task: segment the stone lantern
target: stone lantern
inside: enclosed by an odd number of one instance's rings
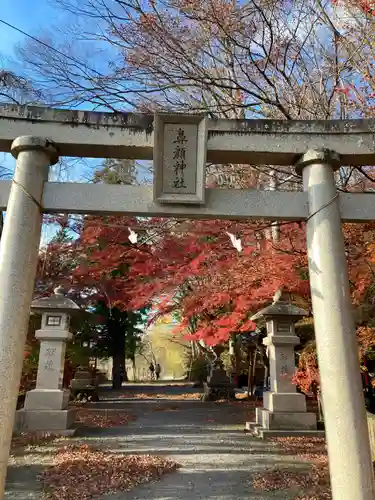
[[[69,329],[71,315],[81,310],[78,305],[63,294],[63,290],[60,286],[54,290],[54,295],[33,301],[31,308],[32,313],[42,313],[41,329],[36,331],[35,335],[40,342],[40,348],[36,387],[26,394],[24,408],[17,412],[16,423],[17,430],[26,431],[63,431],[70,428],[74,424],[75,408],[68,409],[70,391],[63,388],[63,382],[66,346],[66,342],[72,338],[72,334]]]
[[[307,314],[304,310],[290,303],[289,298],[280,290],[275,294],[273,303],[250,318],[258,324],[266,324],[267,336],[262,343],[267,346],[270,372],[270,391],[263,393],[263,408],[256,408],[256,421],[246,423],[246,428],[253,431],[261,437],[304,435],[321,435],[317,428],[317,419],[315,413],[308,413],[306,407],[306,400],[305,395],[297,393],[296,386],[292,381],[295,370],[295,356],[294,349],[300,342],[295,333],[295,323]]]

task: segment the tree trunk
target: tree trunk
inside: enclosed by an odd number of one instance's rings
[[[255,381],[256,369],[257,356],[258,350],[256,346],[255,346],[253,359],[252,368],[251,390],[251,396],[253,396],[255,391],[255,387],[256,379]]]
[[[247,392],[247,397],[249,398],[252,393],[252,361],[251,350],[249,346],[248,349],[247,355],[248,369],[248,373]]]
[[[112,382],[112,388],[115,389],[121,389],[123,380],[124,372],[124,360],[125,356],[123,352],[119,351],[113,355]]]
[[[231,368],[231,372],[230,374],[232,378],[233,373],[237,378],[238,374],[236,368],[236,340],[235,335],[232,335],[229,340],[229,352]]]
[[[260,345],[260,354],[262,362],[264,366],[265,371],[264,376],[264,382],[263,387],[265,391],[269,391],[269,375],[270,371],[269,366],[269,361],[266,350],[266,347],[262,345],[261,347]]]
[[[234,362],[235,374],[237,378],[237,379],[242,375],[241,370],[241,363],[242,359],[241,352],[241,344],[240,344],[238,339],[236,339],[235,346],[235,353]]]
[[[136,366],[136,364],[135,357],[132,358],[133,373],[133,377],[134,381],[137,381]]]
[[[268,385],[268,380],[270,371],[269,366],[269,361],[266,347],[263,343],[263,339],[266,335],[262,336],[258,336],[257,340],[258,350],[259,348],[260,359],[265,369],[264,380],[264,390],[269,390]]]
[[[127,379],[125,360],[125,335],[120,335],[115,331],[113,331],[112,335],[110,335],[113,340],[112,349],[113,347],[112,357],[113,361],[112,376],[112,385],[113,389],[119,390],[122,386],[122,382]],[[114,325],[114,329],[116,329],[116,325]],[[109,328],[112,327],[108,325]]]

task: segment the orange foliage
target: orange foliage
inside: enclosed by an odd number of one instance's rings
[[[375,329],[368,326],[362,326],[357,328],[357,341],[359,345],[359,350],[361,362],[364,358],[364,355],[370,350],[375,348]]]
[[[317,355],[315,343],[311,343],[306,346],[300,354],[298,368],[293,380],[300,388],[303,392],[308,393],[320,386],[320,380]],[[367,352],[375,347],[375,329],[368,326],[361,326],[356,329],[360,361],[364,363],[364,357]]]
[[[69,286],[86,287],[91,289],[90,300],[101,298],[121,308],[138,308],[156,299],[163,300],[158,306],[160,314],[178,310],[182,319],[181,328],[186,330],[194,319],[195,328],[189,330],[195,339],[204,339],[209,345],[225,342],[233,332],[246,331],[255,328],[249,317],[271,299],[275,291],[282,285],[295,295],[309,299],[309,287],[304,224],[291,223],[280,225],[278,242],[265,238],[264,232],[267,225],[259,223],[220,221],[169,221],[167,226],[165,221],[155,218],[140,222],[130,217],[104,217],[85,217],[78,241],[64,246],[39,267],[45,272],[44,279],[69,282]],[[372,300],[371,287],[373,275],[375,223],[369,224],[344,224],[344,232],[352,291],[353,301],[359,303],[364,300]],[[151,245],[140,242],[132,245],[129,241],[129,227],[142,226]],[[243,249],[240,253],[232,246],[227,232],[238,235],[241,239]],[[75,264],[66,265],[66,260]]]

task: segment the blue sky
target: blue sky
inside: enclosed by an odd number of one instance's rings
[[[1,19],[32,35],[37,37],[42,32],[58,22],[61,13],[53,8],[49,0],[0,0],[1,7],[0,12],[0,19]],[[14,49],[16,45],[22,44],[25,38],[22,34],[0,23],[0,52],[1,60],[8,69],[12,69],[14,57],[15,59]],[[15,165],[15,161],[11,156],[0,153],[0,164],[12,170]],[[42,237],[42,243],[49,239],[54,232],[53,226],[48,228],[44,227]],[[70,180],[76,180],[75,176],[80,177],[80,172],[75,172]]]
[[[34,0],[31,5],[30,0],[0,0],[1,5],[0,14],[0,19],[12,24],[20,29],[33,35],[36,35],[41,30],[52,22],[57,19],[58,13],[51,6],[49,0]],[[12,60],[14,57],[14,47],[18,44],[22,43],[25,37],[18,32],[1,23],[0,24],[0,55],[5,64],[8,68],[12,66]],[[10,155],[3,156],[0,152],[0,163],[8,168],[13,169],[14,165],[14,161]]]
[[[0,19],[13,25],[25,32],[38,38],[41,37],[43,32],[53,29],[54,25],[63,25],[67,20],[67,14],[65,14],[53,6],[53,0],[0,0]],[[7,69],[13,69],[16,73],[21,74],[17,69],[16,56],[14,49],[18,44],[22,45],[25,40],[25,36],[13,29],[0,23],[0,70],[2,65]],[[100,160],[93,160],[87,159],[85,166],[79,165],[71,166],[59,176],[55,166],[52,180],[56,180],[58,174],[58,180],[67,181],[82,181],[87,182],[90,175],[97,166]],[[15,165],[15,161],[10,154],[4,154],[0,152],[0,165],[4,166],[12,171]],[[53,227],[43,229],[42,242],[48,240],[53,235]],[[144,171],[140,171],[140,177],[144,175]],[[71,165],[74,163],[74,159],[72,159]]]
[[[39,31],[55,23],[61,13],[52,7],[49,0],[1,0],[0,18],[33,35],[37,35]],[[13,54],[13,49],[14,45],[23,41],[24,37],[19,33],[1,24],[0,27],[0,53],[5,56],[11,57]]]
[[[0,18],[25,32],[38,38],[40,34],[57,24],[65,16],[62,12],[53,6],[53,0],[0,0],[1,7],[0,12]],[[12,28],[0,23],[0,70],[1,68],[1,61],[7,69],[14,69],[16,57],[14,50],[17,45],[22,45],[26,37]],[[14,159],[9,155],[4,155],[0,152],[0,164],[10,169],[14,169]],[[68,176],[64,176],[63,180],[77,181],[81,179],[81,168],[74,171],[70,171]],[[19,71],[15,70],[16,74]]]

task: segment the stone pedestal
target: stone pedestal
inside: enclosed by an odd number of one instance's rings
[[[50,300],[45,304],[43,309],[48,309],[48,313],[44,312],[42,316],[42,328],[36,332],[36,337],[40,342],[40,349],[36,388],[26,394],[24,408],[16,412],[15,430],[19,432],[36,431],[65,431],[73,426],[75,415],[75,408],[68,409],[70,391],[63,388],[63,381],[66,346],[66,342],[73,336],[69,330],[69,317],[65,311],[69,300],[57,293],[55,298],[49,299],[40,299],[37,303]],[[59,302],[65,307],[56,307]],[[32,308],[37,309],[34,302]],[[51,307],[46,307],[51,303]]]
[[[29,410],[21,409],[16,412],[16,418],[14,428],[14,433],[32,432],[41,431],[54,433],[64,435],[69,435],[74,434],[74,426],[76,411],[75,407],[63,410]]]
[[[87,369],[83,369],[81,370],[77,370],[74,377],[71,382],[71,386],[73,390],[78,390],[93,386],[91,372]]]
[[[98,392],[98,380],[96,376],[94,380],[89,369],[81,368],[75,374],[74,378],[71,382],[71,388],[72,396],[82,401],[99,401]]]
[[[220,360],[217,360],[213,362],[209,376],[207,377],[207,381],[203,383],[204,387],[204,393],[202,397],[202,401],[213,401],[224,398],[229,399],[234,399],[234,387],[224,369]]]
[[[294,347],[299,344],[299,338],[295,335],[294,324],[307,313],[303,310],[287,302],[283,296],[279,294],[272,305],[262,310],[252,318],[254,321],[265,320],[267,329],[267,337],[262,341],[267,348],[270,370],[270,391],[263,394],[263,408],[256,408],[256,421],[246,423],[246,428],[253,431],[261,437],[287,436],[298,435],[322,435],[322,431],[317,431],[317,416],[313,413],[308,413],[306,407],[306,399],[304,395],[297,393],[295,385],[292,381],[295,370],[295,360]]]

